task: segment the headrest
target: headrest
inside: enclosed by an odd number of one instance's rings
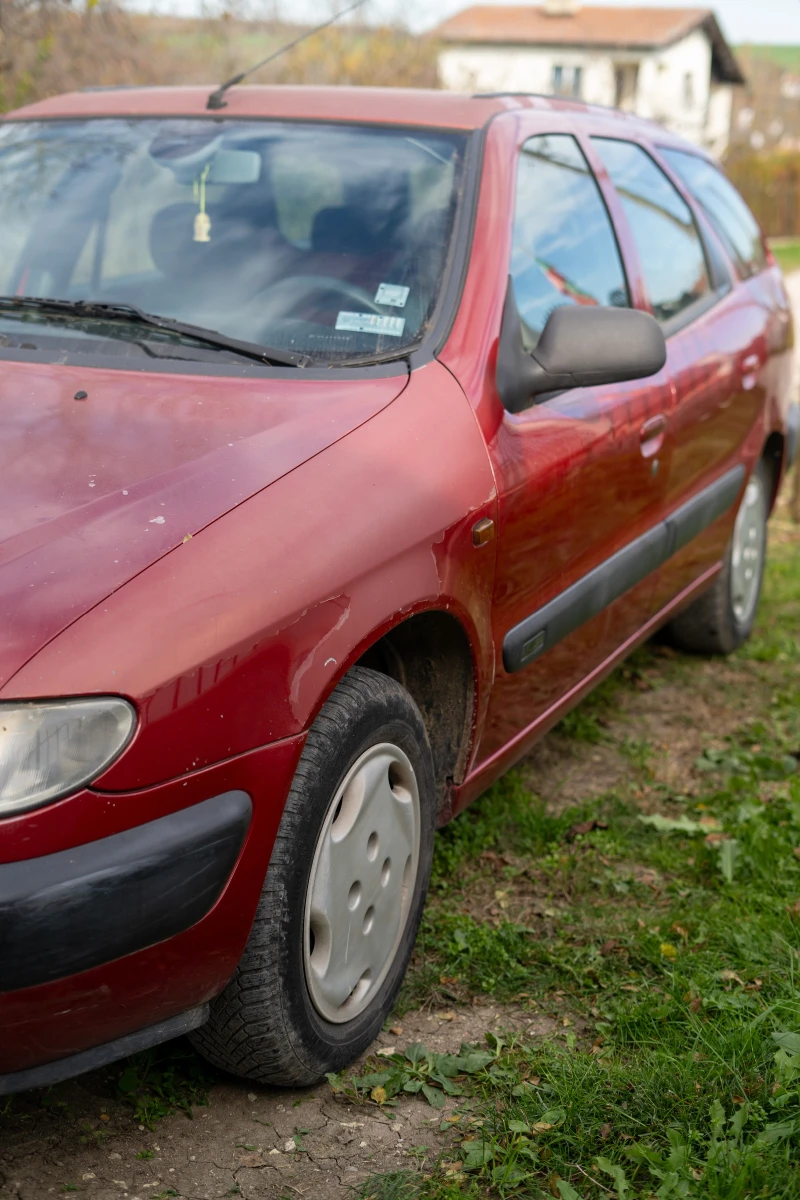
[[[194,241],[194,223],[198,208],[193,203],[176,203],[157,212],[151,224],[149,243],[151,257],[157,269],[166,275],[171,276],[203,263],[210,244]]]
[[[357,206],[343,206],[322,208],[316,215],[313,222],[311,238],[311,247],[314,251],[367,256],[375,250],[373,237],[370,232],[365,212]]]

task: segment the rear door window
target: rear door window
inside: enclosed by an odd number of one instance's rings
[[[629,306],[629,294],[614,231],[597,183],[576,140],[571,135],[537,135],[524,143],[519,159],[511,263],[511,274],[526,347],[533,350],[552,310],[562,305],[595,305]]]
[[[742,275],[746,277],[763,269],[768,263],[759,227],[743,199],[722,172],[711,163],[692,153],[661,147],[660,152],[691,194],[702,207]]]
[[[636,244],[647,289],[654,314],[661,323],[668,321],[709,295],[712,290],[702,242],[690,208],[652,157],[638,145],[624,140],[594,138],[593,143],[619,195]]]

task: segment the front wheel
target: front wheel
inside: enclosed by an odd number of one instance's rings
[[[763,461],[758,464],[748,482],[738,510],[732,536],[727,549],[722,570],[712,586],[672,621],[667,627],[668,636],[678,648],[693,653],[725,655],[732,653],[750,636],[755,620],[761,589],[766,558],[770,483],[768,471]]]
[[[251,935],[235,976],[212,1006],[209,1022],[192,1036],[197,1048],[216,1065],[242,1076],[278,1085],[310,1084],[348,1065],[373,1042],[390,1010],[411,955],[426,896],[431,864],[435,803],[431,750],[419,710],[407,692],[393,679],[357,666],[338,685],[311,727],[281,821]]]

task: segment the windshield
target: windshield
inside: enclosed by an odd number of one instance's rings
[[[465,135],[385,127],[260,121],[102,118],[96,120],[10,123],[0,127],[0,295],[129,305],[246,341],[286,349],[326,364],[401,353],[421,339],[431,321],[445,271],[462,176]],[[114,324],[107,319],[90,331],[83,316],[73,331],[82,339],[82,350],[115,340]],[[65,318],[40,313],[34,321],[52,323],[65,338]],[[2,312],[0,330],[5,334],[19,317]],[[137,342],[152,335],[137,329]]]

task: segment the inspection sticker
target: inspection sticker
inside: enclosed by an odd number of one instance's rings
[[[390,306],[402,308],[406,304],[410,291],[409,287],[401,285],[395,285],[387,283],[381,283],[378,288],[375,297],[375,302]]]
[[[366,333],[396,337],[402,336],[405,324],[405,318],[371,313],[339,312],[335,326],[336,331],[346,331]]]

